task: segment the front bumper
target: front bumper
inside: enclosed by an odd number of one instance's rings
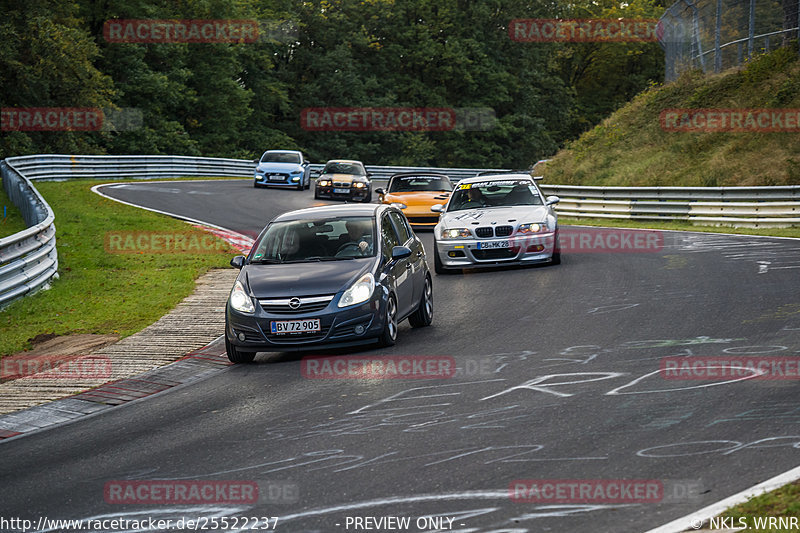
[[[441,240],[435,237],[435,249],[444,268],[458,268],[489,267],[512,264],[530,264],[551,262],[556,242],[556,232],[544,233],[504,238]],[[509,240],[510,248],[483,249],[479,248],[489,242]]]
[[[384,330],[387,297],[377,286],[375,292],[370,300],[362,304],[345,308],[336,308],[337,296],[321,311],[296,314],[268,313],[256,301],[256,312],[251,315],[241,313],[232,309],[229,302],[226,307],[226,338],[241,351],[263,352],[286,351],[300,351],[313,349],[355,346],[374,343]],[[271,322],[278,320],[299,320],[320,318],[321,331],[312,333],[299,333],[275,334],[271,333]],[[364,329],[361,334],[355,333],[359,326]],[[240,339],[240,334],[244,335],[244,340]]]
[[[369,187],[358,188],[352,187],[348,187],[348,193],[334,192],[334,189],[345,189],[341,187],[323,186],[316,185],[315,192],[316,196],[327,199],[337,200],[341,200],[364,201],[369,195]]]
[[[265,174],[255,174],[254,179],[254,185],[271,186],[296,187],[303,181],[303,176],[291,175],[283,174],[280,176],[280,180],[276,179],[270,179],[276,177],[274,175],[271,177],[269,171]]]

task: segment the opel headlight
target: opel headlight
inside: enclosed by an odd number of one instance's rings
[[[338,303],[338,307],[346,307],[362,303],[368,300],[373,294],[375,286],[375,281],[373,276],[371,273],[367,273],[360,278],[344,292]]]
[[[229,300],[232,308],[237,311],[244,313],[254,313],[255,309],[252,300],[245,290],[241,282],[237,280],[230,294]]]
[[[441,239],[468,239],[473,237],[469,229],[465,228],[452,228],[450,229],[442,229],[441,234]]]

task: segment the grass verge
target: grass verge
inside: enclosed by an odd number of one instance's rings
[[[733,518],[733,524],[738,526],[745,524],[751,529],[759,531],[779,532],[790,531],[796,531],[796,529],[789,529],[757,527],[756,519],[766,517],[800,517],[800,481],[796,481],[780,488],[749,500],[724,512],[720,516]]]
[[[149,235],[174,236],[184,234],[192,228],[181,221],[103,198],[89,191],[92,186],[109,180],[81,181],[41,182],[35,185],[55,211],[60,278],[52,283],[51,289],[14,302],[0,311],[0,357],[28,348],[35,337],[48,334],[63,335],[74,333],[115,334],[124,337],[139,331],[162,316],[193,291],[196,278],[212,268],[229,266],[229,260],[236,252],[214,238],[215,246],[204,253],[194,250],[182,253],[131,253],[130,247],[122,247],[127,253],[108,253],[106,240],[109,234],[138,235],[140,231]]]
[[[3,188],[0,185],[0,239],[6,237],[23,230],[27,227],[18,208],[13,204]]]
[[[800,227],[786,228],[738,228],[723,226],[700,226],[685,222],[665,221],[644,221],[625,219],[595,219],[558,216],[559,225],[572,225],[618,227],[644,229],[668,230],[751,235],[800,238]]]

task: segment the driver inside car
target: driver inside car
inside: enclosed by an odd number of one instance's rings
[[[370,255],[372,251],[372,230],[370,222],[354,221],[350,220],[345,223],[347,234],[343,234],[339,237],[345,241],[338,249],[336,253],[336,257],[349,257]]]
[[[477,188],[469,188],[466,194],[466,198],[461,200],[460,209],[468,209],[482,207],[486,206],[486,199],[481,190]]]

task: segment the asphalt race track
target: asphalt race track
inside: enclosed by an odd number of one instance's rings
[[[435,312],[433,326],[418,331],[402,324],[395,348],[362,350],[356,355],[453,356],[460,371],[452,378],[437,380],[354,380],[306,379],[301,375],[301,354],[259,354],[256,364],[230,367],[208,379],[83,420],[3,443],[1,472],[4,515],[34,518],[142,517],[171,518],[278,516],[277,531],[355,531],[353,517],[411,517],[410,531],[440,530],[433,526],[416,529],[416,517],[447,517],[441,530],[468,532],[637,532],[654,528],[797,466],[800,461],[800,410],[797,379],[666,379],[659,369],[664,357],[798,357],[800,353],[800,240],[660,232],[657,249],[621,252],[606,250],[564,252],[562,265],[495,270],[434,277]],[[253,189],[250,179],[209,182],[138,183],[105,187],[102,192],[122,200],[191,217],[253,235],[281,211],[317,204],[311,191]],[[259,501],[232,505],[151,505],[108,503],[103,489],[110,480],[236,480],[259,483]],[[606,480],[650,480],[662,488],[655,501],[629,497],[625,502],[579,502],[563,497],[523,502],[512,500],[509,488],[514,480]],[[432,233],[421,233],[427,251],[432,251]],[[592,234],[604,230],[571,228]]]

